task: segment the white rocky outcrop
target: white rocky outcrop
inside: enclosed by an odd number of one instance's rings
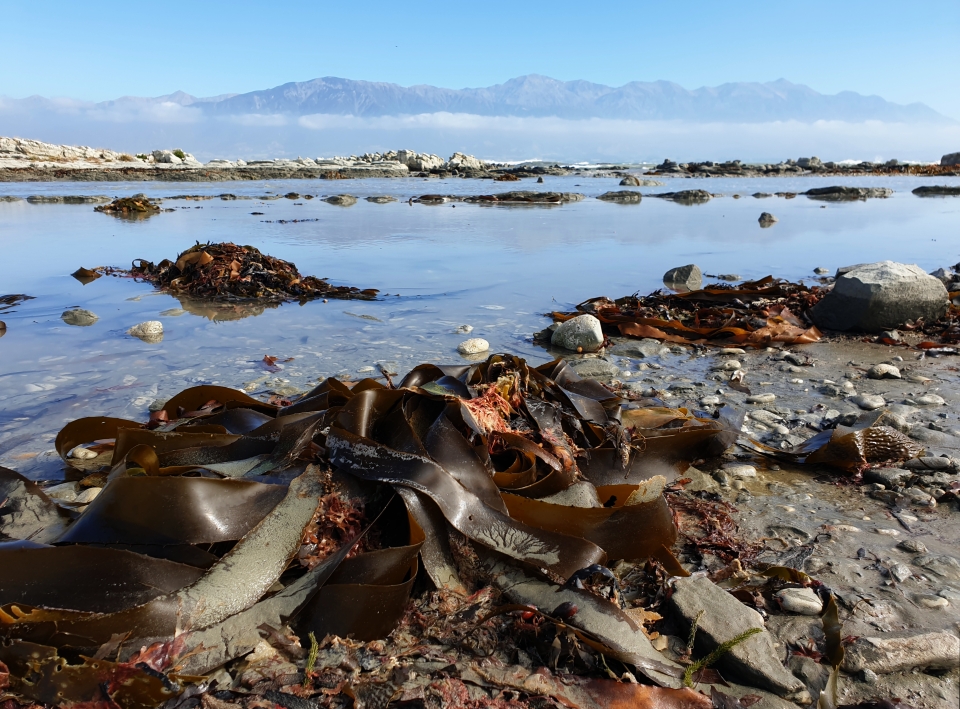
[[[484,165],[480,160],[473,156],[459,152],[455,152],[447,162],[447,168],[451,170],[472,169],[483,169]]]
[[[396,160],[402,164],[406,165],[409,170],[414,171],[428,171],[434,169],[438,169],[444,166],[445,161],[437,155],[422,153],[418,153],[408,150],[398,150]]]

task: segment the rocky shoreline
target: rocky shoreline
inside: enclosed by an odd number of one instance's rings
[[[862,162],[857,164],[825,162],[816,157],[793,159],[774,164],[750,164],[735,160],[719,163],[709,161],[682,163],[667,160],[647,171],[618,164],[587,167],[573,165],[509,164],[482,161],[476,157],[457,152],[445,160],[438,155],[401,150],[344,157],[259,160],[212,160],[204,164],[183,150],[159,150],[135,155],[97,148],[48,144],[39,141],[0,137],[0,182],[53,182],[60,181],[93,182],[117,181],[204,182],[305,179],[348,179],[421,177],[485,179],[506,181],[547,176],[622,177],[622,186],[652,186],[660,183],[642,178],[646,176],[688,177],[900,176],[960,176],[960,153],[944,155],[940,164],[902,164],[895,160],[879,163]]]

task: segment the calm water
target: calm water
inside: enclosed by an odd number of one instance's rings
[[[530,342],[531,334],[550,323],[541,314],[599,295],[617,296],[655,290],[668,267],[695,262],[708,273],[735,273],[747,279],[771,274],[792,279],[812,277],[812,268],[886,259],[916,263],[928,270],[960,262],[960,198],[920,199],[909,192],[921,184],[957,184],[959,179],[665,179],[666,187],[640,189],[642,193],[698,188],[725,195],[704,205],[686,206],[652,198],[632,206],[590,200],[561,206],[408,205],[407,198],[426,193],[478,194],[516,189],[572,190],[592,197],[617,188],[617,179],[576,177],[546,178],[544,184],[428,179],[187,184],[0,184],[0,194],[104,194],[117,197],[142,191],[159,198],[180,194],[353,194],[362,199],[349,209],[314,200],[165,201],[175,211],[132,222],[93,212],[93,207],[0,202],[0,293],[25,293],[36,297],[1,316],[9,328],[0,345],[0,463],[37,477],[57,477],[59,468],[51,443],[61,424],[82,415],[108,414],[143,419],[150,403],[197,383],[217,383],[258,392],[302,390],[325,375],[364,377],[363,369],[382,363],[401,374],[420,361],[458,362],[456,326],[468,324],[496,350],[517,352],[539,363],[551,355]],[[331,301],[229,312],[155,293],[150,286],[108,276],[84,286],[68,275],[80,266],[127,265],[134,257],[158,261],[205,240],[238,242],[296,263],[301,272],[390,294],[375,302]],[[754,192],[801,191],[814,186],[841,184],[889,186],[897,191],[891,199],[841,204],[794,199],[748,197]],[[163,343],[147,344],[124,335],[127,327],[154,318],[165,323]],[[91,310],[101,318],[93,327],[74,327],[62,323],[60,314],[73,305]],[[260,363],[265,354],[295,358],[279,373],[268,373]],[[773,213],[781,221],[767,230],[756,223],[761,210]],[[393,194],[400,202],[373,205],[363,196]]]

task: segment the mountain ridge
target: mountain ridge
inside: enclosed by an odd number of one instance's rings
[[[531,73],[488,87],[452,89],[422,84],[405,87],[394,83],[324,77],[302,82],[290,82],[263,90],[199,98],[181,91],[154,98],[126,96],[92,105],[98,108],[131,108],[136,106],[174,104],[212,115],[282,114],[299,116],[317,114],[369,117],[447,113],[499,116],[576,119],[669,120],[755,123],[777,121],[798,121],[806,123],[821,121],[924,123],[957,123],[922,103],[897,104],[876,96],[844,91],[831,95],[782,79],[770,82],[735,82],[689,90],[671,81],[633,81],[617,88],[583,80],[562,81]],[[33,103],[55,100],[35,96],[20,100]]]

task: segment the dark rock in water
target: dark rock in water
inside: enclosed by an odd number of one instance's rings
[[[290,192],[284,195],[285,199],[295,200],[300,198],[300,194],[295,192]]]
[[[26,198],[27,202],[33,204],[98,204],[110,202],[110,197],[103,195],[66,195],[62,196],[54,195],[31,195]],[[140,198],[144,195],[138,195]]]
[[[397,198],[390,195],[378,195],[376,196],[369,196],[364,199],[367,201],[373,203],[381,204],[398,201]]]
[[[811,318],[819,328],[835,330],[859,330],[873,332],[899,328],[909,321],[915,321],[920,318],[931,321],[942,317],[947,309],[948,293],[942,282],[916,266],[886,261],[877,263],[861,265],[839,274],[832,290],[808,312]]]
[[[768,228],[778,221],[776,217],[771,214],[767,212],[763,212],[760,216],[758,220],[759,223],[762,228]]]
[[[543,177],[541,176],[539,177],[538,177],[536,182],[539,184],[543,184],[544,182]]]
[[[699,290],[702,285],[702,279],[703,275],[701,270],[696,264],[691,264],[671,269],[664,274],[663,279],[664,284],[669,288],[680,291],[686,291]]]
[[[345,194],[341,194],[324,198],[323,201],[332,204],[345,207],[354,205],[357,201],[356,196]]]
[[[876,187],[872,188],[864,188],[840,186],[828,186],[830,187],[815,188],[802,193],[809,198],[827,201],[842,201],[863,200],[869,198],[885,198],[893,194],[893,189]]]
[[[648,195],[648,196],[671,200],[677,202],[689,204],[709,202],[713,195],[707,191],[698,189],[696,190],[686,190],[674,192],[658,193]]]
[[[954,153],[946,154],[941,158],[940,165],[943,166],[951,166],[960,165],[960,152],[956,152]]]
[[[769,198],[773,196],[769,193],[758,192],[751,195],[755,198],[761,199],[762,198]]]
[[[643,196],[638,192],[627,190],[625,190],[607,192],[597,197],[599,200],[622,203],[639,203]]]
[[[922,197],[941,196],[960,196],[960,186],[954,185],[939,185],[935,186],[921,186],[911,191],[914,195]]]
[[[519,204],[527,204],[576,202],[584,199],[584,194],[563,192],[512,191],[498,194],[464,197],[463,202],[484,203]]]

